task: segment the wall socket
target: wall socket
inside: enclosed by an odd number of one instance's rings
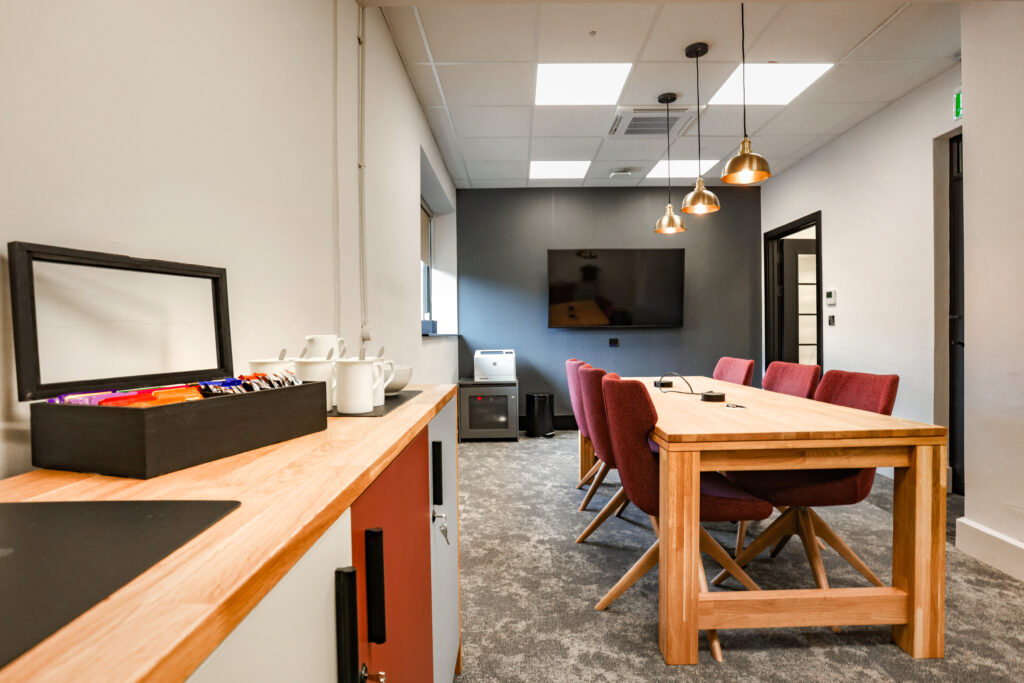
[[[618,348],[619,346],[619,339],[617,338],[609,338],[608,345],[612,348]]]
[[[835,315],[829,315],[827,319],[828,323],[828,326],[835,326]]]

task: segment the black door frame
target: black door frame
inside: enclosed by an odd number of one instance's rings
[[[821,211],[816,211],[764,234],[763,252],[764,256],[765,328],[765,365],[779,358],[781,351],[780,344],[781,328],[779,316],[779,279],[781,275],[781,239],[785,237],[813,226],[815,231],[816,270],[817,350],[817,362],[824,370],[823,355],[823,313],[821,219]]]
[[[949,138],[949,254],[948,289],[949,303],[948,412],[948,463],[952,471],[949,490],[963,496],[965,484],[964,411],[965,386],[964,357],[964,239],[962,145],[963,135],[959,133]]]

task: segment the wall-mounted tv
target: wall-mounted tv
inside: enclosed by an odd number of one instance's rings
[[[548,249],[548,275],[549,295],[548,328],[578,328],[681,327],[683,323],[684,249]]]

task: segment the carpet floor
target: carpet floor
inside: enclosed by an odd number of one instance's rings
[[[692,680],[767,681],[978,681],[1024,680],[1024,584],[975,560],[947,543],[946,656],[941,660],[914,660],[892,643],[888,626],[848,626],[838,636],[825,627],[720,631],[725,663],[713,661],[702,632],[698,667],[666,667],[657,646],[658,569],[641,579],[604,613],[593,606],[655,540],[647,517],[631,505],[621,519],[611,518],[582,545],[573,540],[620,486],[613,471],[585,512],[576,511],[586,490],[577,490],[577,432],[558,432],[554,438],[525,438],[517,442],[469,442],[460,444],[460,483],[463,667],[458,683],[506,681],[670,681]],[[892,481],[879,475],[869,499],[855,506],[818,509],[820,513],[886,583],[890,579]],[[764,589],[814,587],[800,541],[793,539],[775,560],[764,554],[747,566],[750,574]],[[822,552],[830,584],[837,587],[870,585],[830,549]],[[710,523],[706,527],[727,549],[734,545],[735,525]],[[950,496],[950,523],[962,513],[962,498]],[[720,569],[707,557],[703,559],[710,578]],[[723,590],[743,590],[732,578],[723,584]],[[753,524],[748,539],[766,524]]]

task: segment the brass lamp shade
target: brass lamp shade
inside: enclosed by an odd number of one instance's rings
[[[682,217],[675,214],[673,208],[673,204],[666,204],[666,213],[658,221],[655,228],[655,232],[659,234],[675,234],[683,232],[686,230]]]
[[[719,200],[715,194],[705,188],[705,184],[702,177],[698,177],[696,184],[695,189],[685,196],[681,205],[681,212],[691,214],[704,214],[716,212],[720,209],[720,204]]]
[[[763,157],[751,151],[751,142],[749,138],[744,137],[738,154],[729,160],[723,170],[721,181],[731,184],[745,185],[756,183],[771,177],[771,173],[768,161]]]

